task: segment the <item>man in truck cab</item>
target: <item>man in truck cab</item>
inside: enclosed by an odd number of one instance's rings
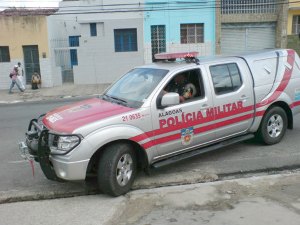
[[[188,81],[188,74],[186,73],[180,73],[174,77],[166,87],[165,90],[164,88],[165,93],[172,92],[178,93],[180,98],[180,103],[184,102],[186,100],[191,98],[195,96],[196,92],[196,90],[195,85],[189,82]]]

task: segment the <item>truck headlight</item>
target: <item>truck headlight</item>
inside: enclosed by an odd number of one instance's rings
[[[49,134],[48,144],[51,151],[51,154],[65,154],[75,148],[80,143],[81,139],[78,135],[63,135]]]

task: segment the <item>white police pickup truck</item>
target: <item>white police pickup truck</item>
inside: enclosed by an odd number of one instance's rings
[[[85,180],[88,174],[97,175],[99,188],[105,193],[115,196],[121,195],[129,191],[134,181],[138,169],[156,168],[231,144],[258,136],[266,144],[270,145],[280,142],[288,128],[293,129],[293,116],[300,112],[300,61],[298,55],[292,50],[281,49],[231,57],[197,60],[195,52],[184,53],[159,54],[155,56],[159,61],[150,65],[134,68],[118,80],[99,97],[58,108],[30,121],[25,142],[20,143],[20,149],[23,154],[29,154],[39,163],[46,177],[52,180]],[[186,59],[181,61],[177,58]]]

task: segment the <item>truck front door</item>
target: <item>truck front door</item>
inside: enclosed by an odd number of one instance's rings
[[[157,155],[154,160],[157,160],[168,157],[172,155],[181,153],[202,145],[215,139],[215,132],[212,128],[213,118],[206,118],[206,110],[214,105],[213,104],[210,87],[202,84],[208,83],[208,78],[201,75],[201,72],[199,68],[189,70],[181,71],[173,75],[161,90],[159,95],[154,99],[153,99],[151,111],[154,130],[154,138],[153,142],[157,147]],[[162,108],[157,107],[157,103],[162,96],[168,92],[177,92],[182,97],[184,94],[181,86],[177,84],[180,80],[184,82],[185,90],[191,90],[190,97],[186,96],[185,100],[181,100],[180,104]]]

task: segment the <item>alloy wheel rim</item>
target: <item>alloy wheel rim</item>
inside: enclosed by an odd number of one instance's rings
[[[281,134],[283,127],[283,120],[281,116],[277,114],[273,114],[268,121],[267,126],[267,130],[268,134],[271,138],[275,138],[279,136]]]
[[[133,170],[133,162],[132,158],[130,154],[124,154],[119,160],[117,166],[116,175],[116,179],[118,183],[120,186],[124,186],[127,185],[130,180],[132,176]]]

